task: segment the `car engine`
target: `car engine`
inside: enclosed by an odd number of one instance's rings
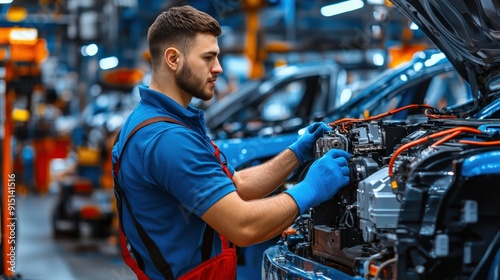
[[[263,278],[310,279],[377,279],[487,279],[500,269],[500,185],[500,122],[494,120],[484,121],[472,120],[430,119],[422,122],[408,123],[401,121],[349,121],[337,124],[329,124],[334,128],[317,141],[314,149],[317,159],[331,149],[342,149],[350,153],[351,182],[332,198],[300,216],[292,227],[284,232],[278,245],[266,251],[263,266]],[[297,182],[304,178],[308,166],[297,177]],[[280,270],[286,266],[295,268],[291,269]]]

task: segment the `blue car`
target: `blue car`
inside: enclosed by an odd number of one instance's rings
[[[253,135],[259,136],[215,140],[223,152],[229,164],[237,170],[262,163],[275,156],[299,138],[301,134],[303,126],[315,119],[330,122],[343,116],[348,117],[362,117],[368,115],[376,115],[394,108],[415,103],[427,103],[437,105],[447,105],[465,102],[472,97],[470,89],[464,81],[458,74],[442,52],[435,49],[415,54],[412,61],[396,68],[388,70],[375,77],[373,83],[367,83],[368,86],[352,93],[349,101],[336,107],[332,106],[321,113],[307,119],[300,118],[299,126],[289,126],[281,131],[278,125],[271,128],[265,126],[260,128],[265,132],[254,131]],[[259,270],[264,250],[277,241],[273,239],[257,246],[250,246],[245,253],[247,259],[255,260],[248,262],[255,264],[251,267],[239,267],[247,276]],[[423,110],[410,110],[395,115],[396,118],[412,118],[417,119],[423,116]],[[445,86],[453,87],[454,94],[444,90]],[[269,130],[273,133],[264,133]],[[243,125],[238,122],[240,127]]]
[[[417,24],[429,38],[443,53],[417,54],[414,61],[389,73],[393,79],[370,86],[376,93],[363,102],[362,94],[351,100],[359,103],[345,113],[338,110],[327,120],[333,129],[318,140],[314,148],[318,158],[331,149],[342,149],[350,153],[351,180],[349,184],[332,197],[301,215],[279,241],[264,252],[261,279],[500,279],[500,215],[498,208],[500,201],[500,151],[499,86],[500,38],[494,34],[500,33],[498,8],[487,1],[445,0],[391,0],[395,6]],[[461,85],[456,82],[442,82],[435,85],[437,89],[428,98],[437,104],[415,110],[391,110],[415,102],[414,97],[432,89],[432,79],[443,74],[451,73],[468,83]],[[423,82],[407,74],[421,71],[428,66]],[[307,171],[308,164],[297,171],[296,182],[300,181]],[[430,71],[440,60],[447,73]],[[390,112],[385,119],[380,117],[385,112]],[[293,187],[292,181],[286,187]]]

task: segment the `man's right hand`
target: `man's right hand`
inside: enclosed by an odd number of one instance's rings
[[[298,206],[300,214],[302,214],[310,208],[316,206],[332,197],[339,189],[345,186],[349,183],[350,179],[349,175],[350,171],[347,164],[350,156],[347,152],[337,149],[332,149],[319,159],[312,164],[304,180],[295,186],[285,191],[287,193],[294,199]]]

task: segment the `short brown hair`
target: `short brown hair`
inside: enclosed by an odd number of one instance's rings
[[[222,32],[219,24],[213,17],[188,5],[178,7],[172,7],[162,13],[158,16],[153,24],[149,27],[147,36],[151,58],[151,65],[154,71],[159,66],[164,52],[169,47],[175,47],[184,54],[188,54],[191,49],[191,45],[194,41],[198,33],[209,33],[216,37],[220,36]]]

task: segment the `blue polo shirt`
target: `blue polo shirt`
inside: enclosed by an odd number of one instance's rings
[[[176,278],[186,273],[201,263],[201,251],[202,239],[206,224],[200,217],[215,203],[224,196],[236,190],[234,184],[223,171],[218,159],[214,155],[214,149],[207,135],[203,112],[191,106],[185,108],[167,96],[143,86],[139,86],[141,101],[123,125],[117,144],[113,147],[112,154],[113,163],[115,163],[130,132],[142,121],[158,116],[170,117],[186,124],[190,129],[178,124],[163,122],[154,123],[140,129],[129,141],[122,157],[118,180],[130,204],[134,216],[156,244],[169,264]],[[145,263],[145,273],[152,279],[159,279],[163,278],[152,262],[146,249],[138,234],[130,213],[124,203],[122,203],[122,217],[124,231],[133,247],[138,251]],[[215,235],[212,256],[220,251],[220,241]],[[234,169],[229,170],[234,174]]]

